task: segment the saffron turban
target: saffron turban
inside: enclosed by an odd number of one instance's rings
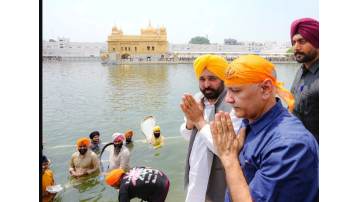
[[[115,184],[120,178],[123,173],[124,173],[126,172],[122,169],[115,169],[111,171],[105,178],[106,183],[111,186]]]
[[[293,96],[290,91],[280,86],[286,82],[281,83],[277,81],[276,76],[276,71],[273,64],[266,60],[258,56],[252,55],[247,55],[238,58],[231,62],[229,66],[226,70],[224,77],[224,81],[226,85],[250,85],[260,83],[264,81],[265,79],[269,78],[273,83],[276,88],[276,93],[288,104],[289,108],[289,114],[292,110],[295,102]]]
[[[124,134],[120,133],[114,133],[112,137],[113,142],[116,138],[118,138],[122,141],[123,141],[125,137]]]
[[[129,130],[125,132],[125,137],[131,136],[132,138],[133,134],[133,131],[131,130]]]
[[[224,80],[224,72],[228,65],[228,63],[225,59],[221,57],[216,55],[212,55],[208,54],[209,55],[205,55],[198,58],[194,61],[194,67],[195,73],[198,79],[205,68],[206,68],[222,80]]]
[[[291,41],[296,32],[297,32],[308,41],[309,41],[310,44],[316,48],[319,49],[319,22],[316,20],[309,18],[303,18],[295,21],[291,24]]]
[[[77,143],[77,147],[79,147],[81,143],[83,143],[88,147],[90,145],[90,141],[86,138],[81,138],[83,139],[79,139]]]
[[[159,126],[155,126],[153,129],[153,133],[154,132],[161,129],[160,128]]]

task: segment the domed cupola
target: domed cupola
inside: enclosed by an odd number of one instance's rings
[[[112,33],[118,33],[118,30],[114,22],[114,26],[112,28]]]
[[[158,32],[156,28],[152,27],[150,22],[149,20],[149,24],[146,28],[142,29],[141,30],[141,34],[148,35],[158,35]]]

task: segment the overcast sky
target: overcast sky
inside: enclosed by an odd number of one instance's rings
[[[253,41],[257,42],[274,41],[281,43],[290,41],[290,26],[293,21],[300,18],[308,17],[319,20],[319,0],[304,0],[300,1],[286,0],[226,0],[219,1],[211,0],[184,0],[180,1],[158,0],[133,0],[129,1],[113,0],[98,1],[88,0],[43,0],[42,23],[43,40],[48,40],[52,38],[63,37],[70,38],[70,42],[105,42],[114,24],[122,29],[125,35],[140,35],[140,29],[148,26],[150,20],[152,27],[163,26],[167,29],[167,40],[171,43],[187,43],[194,37],[207,35],[211,43],[223,44],[224,40],[230,38],[240,41]]]

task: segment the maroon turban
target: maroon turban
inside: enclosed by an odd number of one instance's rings
[[[319,49],[319,22],[316,20],[309,18],[304,18],[294,21],[291,25],[291,41],[296,32],[297,32],[303,37],[311,44],[316,48]]]

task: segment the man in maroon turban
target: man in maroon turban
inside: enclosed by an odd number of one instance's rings
[[[291,38],[294,55],[298,63],[302,63],[296,74],[291,89],[291,93],[294,95],[295,103],[292,114],[299,118],[307,129],[313,134],[319,143],[319,21],[309,18],[303,18],[294,21],[291,25]]]

